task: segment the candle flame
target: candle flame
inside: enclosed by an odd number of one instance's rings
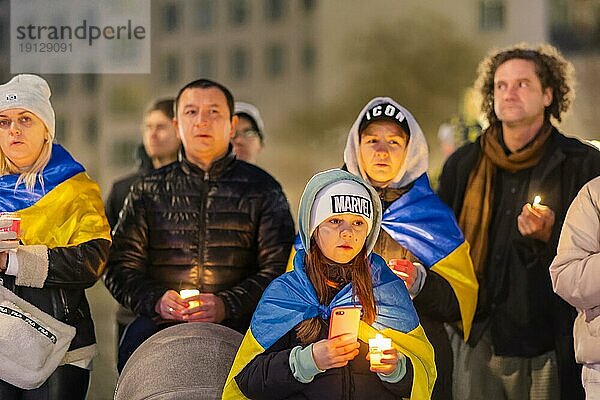
[[[541,203],[541,196],[537,195],[534,198],[533,205],[537,205]]]

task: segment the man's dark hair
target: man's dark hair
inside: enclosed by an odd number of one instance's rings
[[[540,80],[542,89],[551,88],[553,97],[550,105],[545,108],[545,119],[553,117],[560,122],[562,113],[566,112],[574,99],[573,74],[573,65],[566,60],[555,47],[545,44],[535,48],[522,43],[503,50],[491,52],[479,65],[476,85],[482,96],[482,103],[481,108],[491,126],[499,122],[494,110],[494,78],[497,68],[503,63],[512,59],[521,59],[530,61],[534,63],[537,76]]]
[[[189,83],[179,90],[174,105],[174,112],[177,116],[177,111],[178,103],[183,92],[187,89],[199,88],[203,89],[212,88],[217,88],[222,91],[226,98],[226,99],[230,113],[230,119],[232,119],[234,115],[234,99],[232,93],[223,85],[214,81],[207,79],[199,79]]]
[[[146,109],[145,114],[148,114],[154,111],[160,111],[164,113],[168,118],[173,119],[174,117],[174,99],[170,98],[158,100],[153,103]]]

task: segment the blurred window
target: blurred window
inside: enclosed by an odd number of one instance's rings
[[[310,71],[314,70],[315,63],[316,59],[316,52],[315,48],[312,43],[306,43],[302,51],[301,56],[301,62],[302,66],[305,71]]]
[[[95,74],[84,74],[82,80],[83,78],[83,85],[87,93],[92,93],[97,89],[98,83],[98,76]]]
[[[505,4],[504,0],[480,0],[480,29],[483,31],[496,31],[504,29],[505,9]]]
[[[249,73],[250,66],[250,62],[248,53],[245,48],[239,47],[235,47],[232,51],[230,58],[230,74],[233,79],[238,80],[242,80],[248,77]]]
[[[55,124],[55,141],[60,144],[65,144],[68,139],[67,128],[66,120],[63,115],[58,114],[56,115]]]
[[[286,5],[286,0],[265,0],[265,17],[267,21],[271,22],[275,22],[279,21],[284,18]]]
[[[88,144],[96,144],[98,137],[98,121],[96,115],[91,115],[93,116],[88,117],[85,124],[85,135]]]
[[[283,46],[279,44],[274,44],[267,47],[265,56],[266,64],[266,70],[267,76],[272,78],[276,78],[282,75],[284,70],[284,55]]]
[[[229,20],[232,25],[237,26],[246,24],[249,20],[250,15],[250,11],[247,0],[229,0]]]
[[[198,30],[203,31],[207,31],[215,25],[216,15],[216,5],[214,0],[199,0],[196,9],[196,15],[197,17],[194,22]]]
[[[173,3],[164,6],[163,11],[161,14],[162,16],[163,27],[166,32],[172,32],[176,30],[179,24],[179,11],[177,5]]]
[[[197,55],[196,59],[197,71],[197,76],[205,78],[216,78],[216,59],[215,52],[211,50],[201,50]]]
[[[309,13],[313,11],[316,7],[317,0],[302,0],[301,3],[303,8],[306,13]]]
[[[564,52],[573,52],[598,54],[600,51],[600,3],[596,0],[549,0],[550,28],[550,36],[551,42]]]
[[[0,51],[3,51],[7,49],[9,41],[9,38],[7,30],[8,30],[8,24],[6,24],[0,23]]]
[[[162,57],[161,75],[165,83],[170,84],[178,83],[180,74],[180,65],[178,56],[174,54],[169,54]]]
[[[48,78],[49,86],[51,87],[53,95],[61,95],[67,93],[69,88],[69,75],[63,74],[54,74]]]

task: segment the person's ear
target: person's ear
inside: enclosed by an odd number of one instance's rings
[[[181,136],[180,136],[178,120],[175,118],[173,118],[172,121],[173,126],[175,129],[177,138],[178,138],[181,143]]]
[[[547,107],[552,103],[553,99],[553,92],[552,88],[548,87],[549,88],[544,89],[543,98],[543,103],[545,107]]]
[[[229,133],[229,137],[230,139],[234,137],[236,132],[237,125],[239,122],[239,117],[236,115],[234,115],[231,119],[231,129]]]

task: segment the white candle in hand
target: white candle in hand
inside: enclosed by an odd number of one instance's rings
[[[382,365],[381,360],[384,350],[390,349],[392,348],[391,339],[383,337],[381,334],[376,334],[376,338],[369,339],[370,366],[377,366]]]
[[[199,295],[199,290],[195,289],[184,289],[180,291],[180,296],[184,299],[194,296]],[[188,302],[189,304],[189,308],[192,308],[197,307],[200,305],[199,301],[193,300]]]

